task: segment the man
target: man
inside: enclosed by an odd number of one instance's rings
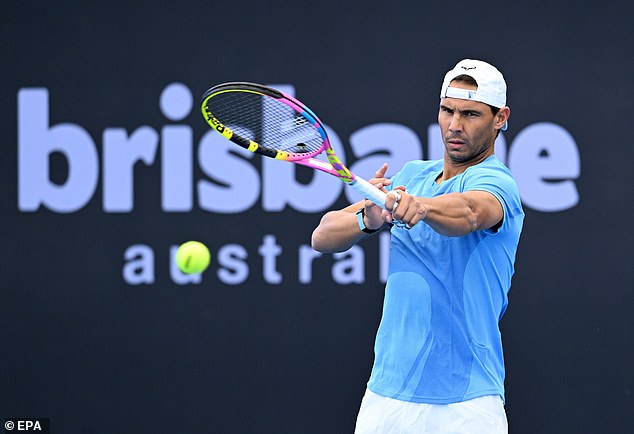
[[[500,130],[506,129],[510,111],[506,104],[506,84],[501,73],[489,63],[465,58],[446,74],[442,85],[438,119],[445,148],[444,159],[436,161],[411,161],[390,179],[384,178],[388,165],[383,165],[370,182],[387,192],[386,211],[366,200],[324,215],[312,238],[312,247],[321,252],[343,251],[372,232],[391,225],[390,262],[381,322],[376,336],[374,365],[357,420],[356,433],[508,433],[504,404],[504,365],[501,339],[498,323],[506,309],[516,253],[524,216],[517,187],[510,172],[494,155],[494,142]]]

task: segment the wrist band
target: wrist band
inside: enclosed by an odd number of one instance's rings
[[[357,220],[360,230],[366,233],[370,234],[378,231],[378,229],[370,229],[366,226],[364,221],[365,211],[365,207],[359,209],[356,213]]]

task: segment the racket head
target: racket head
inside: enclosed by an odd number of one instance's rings
[[[319,154],[330,147],[326,131],[318,117],[305,105],[291,96],[272,88],[255,83],[243,82],[227,82],[212,87],[203,94],[201,109],[204,118],[211,127],[226,138],[250,151],[267,157],[296,162],[305,161]]]
[[[201,109],[204,118],[211,127],[227,139],[252,152],[268,157],[292,162],[310,167],[330,174],[337,177],[364,196],[385,209],[386,194],[366,181],[356,176],[344,165],[331,147],[326,131],[322,123],[312,110],[293,97],[273,88],[250,82],[228,82],[214,86],[203,94]],[[313,157],[323,152],[326,156],[327,162]]]

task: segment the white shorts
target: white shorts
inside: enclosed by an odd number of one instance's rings
[[[366,389],[357,419],[355,434],[407,434],[411,433],[424,434],[508,434],[507,420],[502,399],[498,396],[485,396],[458,403],[445,405],[427,404],[407,402],[381,396]]]

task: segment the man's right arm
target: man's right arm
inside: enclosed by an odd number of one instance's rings
[[[312,234],[311,241],[312,248],[322,253],[332,253],[345,251],[363,238],[368,235],[360,229],[356,214],[360,209],[365,208],[364,225],[369,229],[379,229],[388,221],[387,213],[383,213],[380,207],[367,200],[363,200],[336,211],[330,211],[323,216],[319,224]],[[385,191],[384,187],[391,184],[391,180],[384,177],[387,169],[387,164],[383,164],[369,182]]]
[[[311,242],[312,248],[322,253],[332,253],[344,251],[348,249],[353,245],[366,236],[367,234],[361,231],[357,219],[356,212],[364,206],[365,201],[360,201],[343,209],[329,212],[324,215],[316,229],[312,232]]]

